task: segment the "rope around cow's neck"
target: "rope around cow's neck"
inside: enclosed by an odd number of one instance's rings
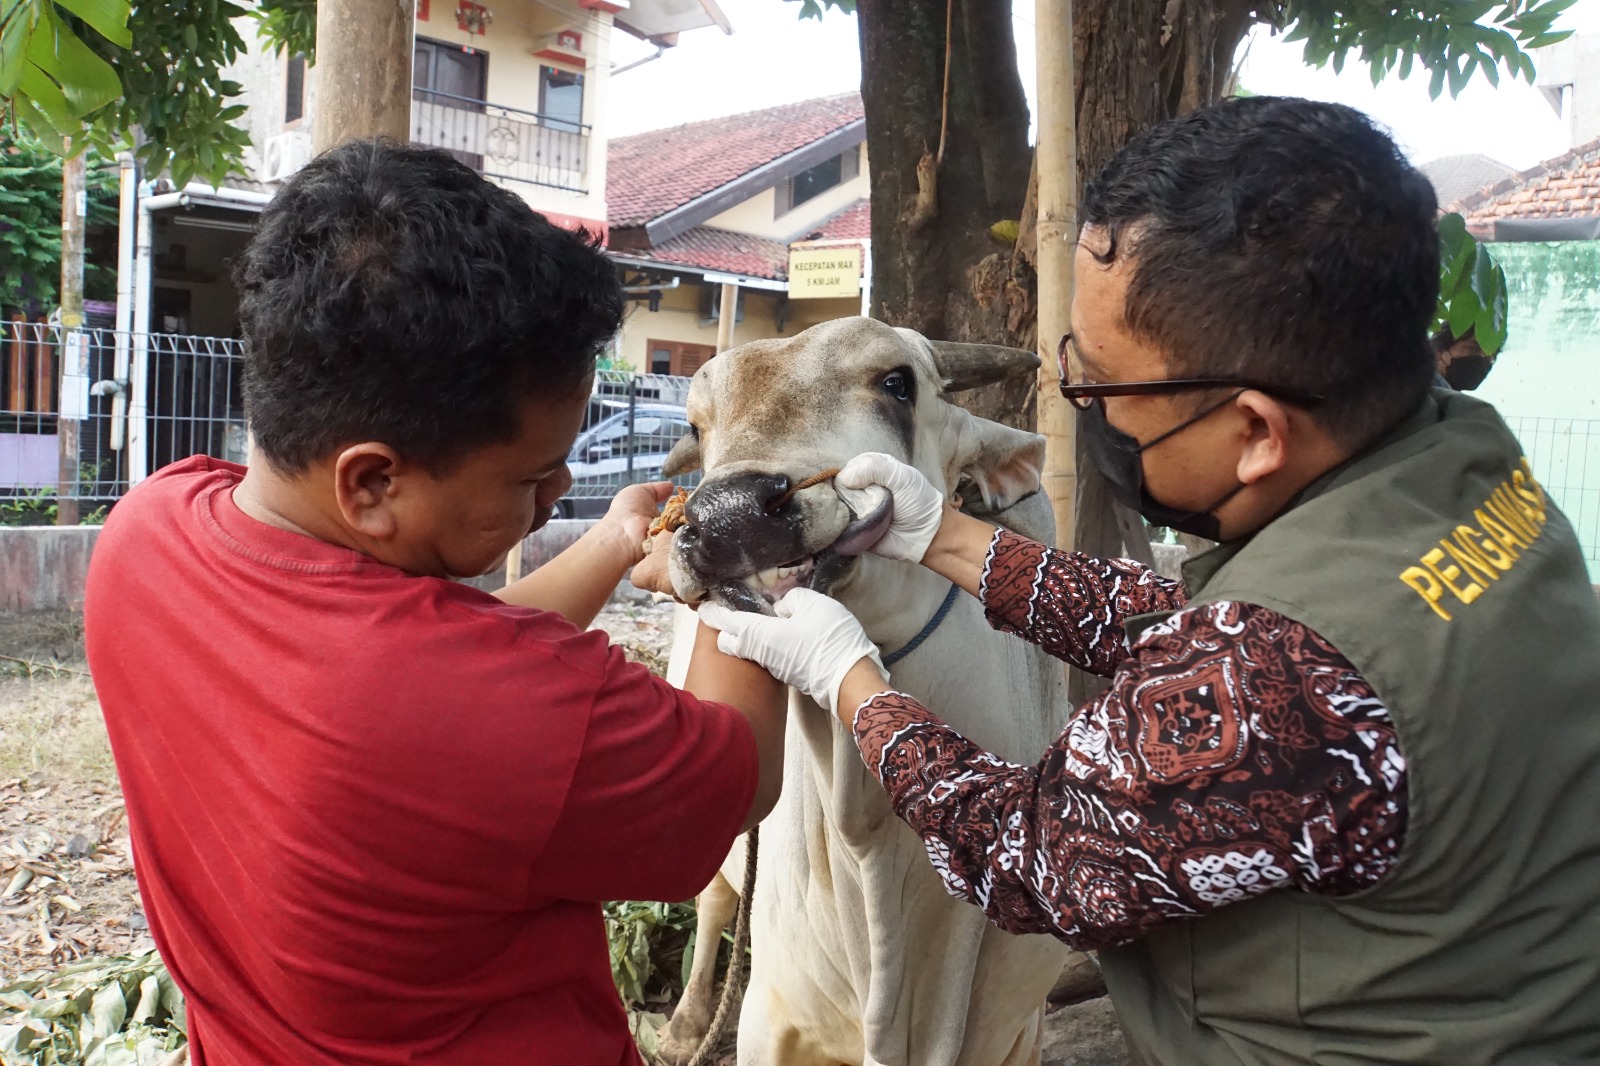
[[[687,1066],[710,1066],[732,1022],[737,1018],[733,1006],[741,999],[745,958],[748,952],[750,933],[750,914],[756,880],[759,826],[751,828],[747,837],[746,864],[736,916],[733,946],[722,992],[714,1016],[705,1036]]]

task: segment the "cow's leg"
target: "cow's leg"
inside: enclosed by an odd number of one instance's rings
[[[718,1002],[715,980],[715,968],[722,934],[734,917],[739,895],[720,870],[697,898],[697,924],[694,959],[684,993],[669,1023],[661,1032],[660,1059],[671,1066],[681,1066],[689,1061],[707,1033]]]
[[[741,1010],[737,1051],[737,1066],[870,1066],[862,1057],[858,1041],[854,1053],[842,1053],[841,1047],[821,1047],[813,1037],[820,1037],[837,1044],[843,1035],[838,1033],[824,1034],[802,1032],[784,1009],[776,990],[770,986],[753,982],[745,995]]]

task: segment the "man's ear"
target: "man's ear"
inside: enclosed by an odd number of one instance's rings
[[[948,429],[958,442],[946,466],[946,483],[952,487],[964,483],[977,491],[982,501],[965,500],[965,508],[981,513],[992,513],[1004,510],[1040,489],[1045,452],[1045,437],[1015,429],[981,418],[952,405]]]
[[[1236,471],[1237,480],[1245,484],[1254,483],[1282,469],[1287,460],[1291,418],[1281,402],[1261,392],[1246,391],[1234,402],[1245,418],[1245,440]]]
[[[395,477],[405,468],[400,456],[390,446],[377,442],[367,442],[347,447],[339,453],[334,462],[335,491],[337,503],[344,520],[351,529],[375,540],[389,540],[396,532],[396,514],[391,506],[396,492]]]
[[[663,464],[663,476],[670,478],[699,469],[703,462],[698,437],[693,433],[685,433],[674,445]]]

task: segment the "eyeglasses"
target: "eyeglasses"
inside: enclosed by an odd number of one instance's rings
[[[1074,363],[1081,365],[1071,333],[1063,336],[1058,348],[1058,362],[1061,395],[1077,409],[1086,411],[1107,396],[1157,395],[1212,388],[1232,388],[1258,391],[1302,407],[1314,407],[1325,402],[1325,396],[1300,392],[1247,378],[1227,377],[1208,377],[1094,384],[1069,384],[1069,366]],[[1069,363],[1069,350],[1073,358]]]

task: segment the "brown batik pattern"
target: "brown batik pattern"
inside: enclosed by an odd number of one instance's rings
[[[993,622],[1084,664],[1117,665],[1109,691],[1076,711],[1067,728],[1033,767],[1009,764],[956,733],[913,698],[897,693],[881,694],[858,709],[854,731],[865,762],[882,780],[895,810],[924,839],[930,858],[952,894],[980,905],[997,925],[1012,932],[1048,932],[1081,949],[1124,943],[1169,920],[1190,917],[1281,887],[1336,896],[1376,885],[1398,856],[1406,824],[1405,767],[1389,712],[1346,658],[1315,633],[1270,609],[1226,601],[1179,612],[1127,648],[1121,625],[1126,613],[1182,607],[1183,590],[1128,561],[1107,562],[1045,548],[1004,533],[996,539],[985,573],[983,596]]]
[[[991,625],[1037,644],[1050,655],[1107,678],[1128,652],[1121,620],[1132,615],[1180,609],[1187,601],[1183,584],[1163,578],[1151,569],[1132,560],[1104,560],[1052,549],[1006,530],[999,530],[990,545],[980,592]]]

